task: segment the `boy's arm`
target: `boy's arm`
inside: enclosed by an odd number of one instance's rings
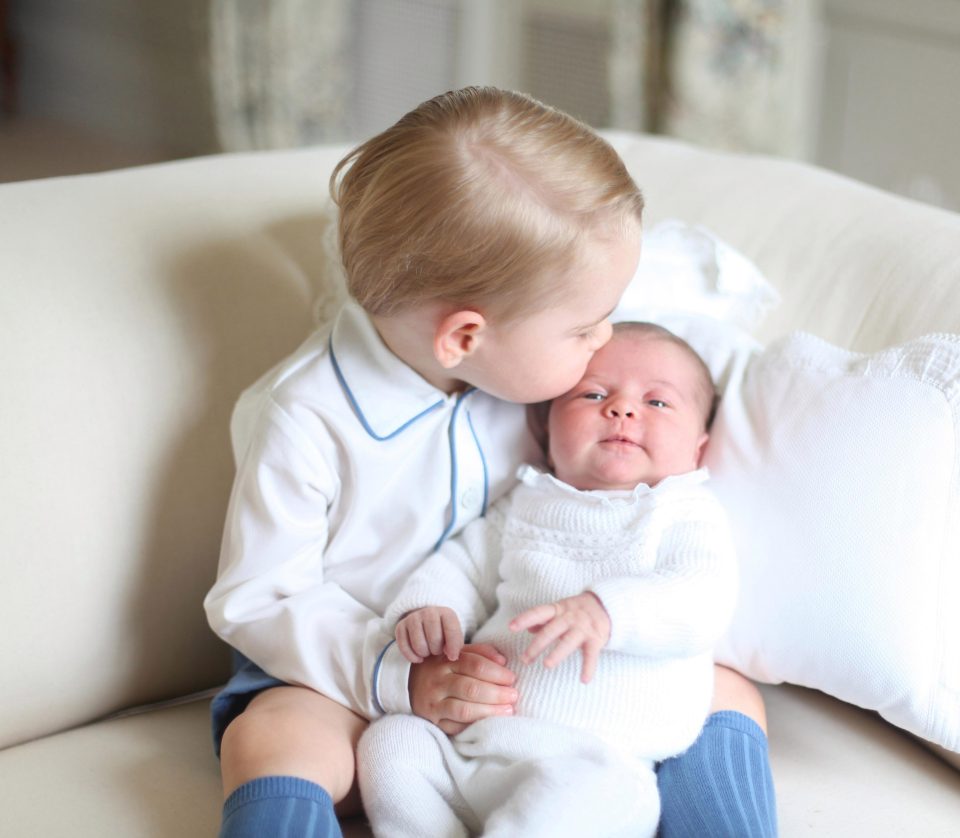
[[[685,514],[671,522],[662,530],[656,565],[652,573],[637,577],[605,579],[589,587],[610,615],[611,635],[606,648],[649,657],[666,657],[692,655],[712,650],[731,619],[736,596],[737,574],[733,541],[724,511],[712,495],[702,494],[681,506]]]
[[[503,501],[490,508],[486,517],[477,519],[466,526],[462,532],[445,542],[412,573],[386,611],[385,620],[392,628],[407,612],[427,606],[443,606],[452,609],[458,616],[465,636],[469,636],[488,618],[494,607],[501,547]]]
[[[218,577],[204,603],[210,627],[224,640],[274,676],[291,684],[308,686],[368,718],[379,715],[370,690],[370,673],[389,638],[377,614],[324,576],[324,554],[328,537],[328,508],[337,491],[336,474],[299,427],[275,406],[240,462],[228,510]]]
[[[391,712],[410,712],[407,690],[410,664],[393,641],[396,624],[406,613],[428,606],[442,606],[452,609],[458,617],[464,636],[468,638],[489,616],[495,608],[504,510],[509,500],[504,498],[488,510],[486,517],[471,522],[461,533],[447,541],[411,575],[387,610],[382,623],[384,634],[390,638],[375,667],[372,688],[379,710]],[[402,686],[403,698],[398,693]]]

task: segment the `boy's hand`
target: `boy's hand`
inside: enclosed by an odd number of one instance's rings
[[[515,674],[505,667],[506,660],[494,647],[484,644],[469,644],[463,647],[457,660],[451,661],[441,656],[428,657],[424,662],[411,666],[409,681],[410,700],[414,714],[434,723],[450,736],[457,734],[474,722],[484,718],[500,715],[512,715],[518,692],[512,687],[515,680]]]
[[[425,658],[444,654],[449,661],[456,661],[464,644],[463,632],[458,617],[452,609],[444,607],[429,606],[412,611],[404,616],[397,624],[395,634],[398,647],[406,659],[412,663],[418,664],[423,662]]]
[[[597,596],[588,591],[575,596],[563,599],[555,603],[537,606],[522,613],[512,620],[509,625],[512,631],[528,630],[538,634],[522,655],[523,663],[532,663],[553,641],[557,643],[544,660],[545,667],[552,668],[565,659],[577,649],[581,649],[583,658],[581,681],[588,684],[595,673],[600,650],[605,646],[610,637],[611,625],[608,614]]]

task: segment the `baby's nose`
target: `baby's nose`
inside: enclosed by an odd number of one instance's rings
[[[632,405],[622,400],[608,401],[607,406],[607,414],[612,418],[634,418],[635,411]]]

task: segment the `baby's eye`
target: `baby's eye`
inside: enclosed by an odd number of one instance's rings
[[[582,395],[582,398],[589,400],[596,401],[601,401],[605,398],[604,394],[597,392],[587,392]]]
[[[666,408],[669,406],[667,402],[659,399],[650,399],[647,401],[648,405],[658,408]]]

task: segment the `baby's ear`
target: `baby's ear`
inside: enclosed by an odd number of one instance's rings
[[[709,433],[704,432],[697,441],[695,452],[695,462],[698,469],[702,464],[703,458],[709,438]]]
[[[434,354],[441,366],[447,369],[455,367],[467,356],[475,351],[486,324],[485,318],[477,311],[465,309],[445,315],[436,327],[433,344]]]

